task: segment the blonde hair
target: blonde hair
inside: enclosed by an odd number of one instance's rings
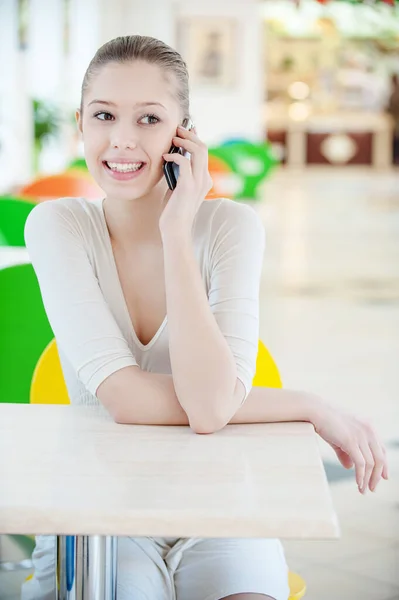
[[[81,102],[80,109],[83,113],[83,98],[93,76],[97,74],[103,66],[111,62],[124,64],[131,61],[138,60],[157,65],[165,72],[174,74],[177,81],[177,98],[183,113],[183,118],[190,117],[189,96],[189,78],[187,66],[181,55],[175,50],[162,41],[152,37],[137,35],[130,35],[115,38],[107,42],[97,50],[86,71],[81,88]]]

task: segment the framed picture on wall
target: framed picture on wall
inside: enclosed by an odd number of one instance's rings
[[[28,41],[29,12],[29,0],[18,0],[17,7],[18,29],[18,39],[19,49],[23,51],[27,49]]]
[[[71,0],[63,0],[63,46],[64,54],[67,55],[70,53],[70,42],[71,10],[72,12]]]
[[[236,38],[237,26],[235,19],[223,18],[191,17],[180,20],[178,24],[177,36],[178,49],[188,66],[191,86],[197,87],[201,86],[223,88],[230,88],[235,86],[238,69],[236,55],[237,42]]]

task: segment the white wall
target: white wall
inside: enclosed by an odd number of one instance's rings
[[[31,106],[28,99],[27,76],[27,66],[18,48],[17,9],[17,3],[13,0],[1,0],[0,5],[0,63],[1,67],[0,86],[0,194],[11,188],[18,181],[28,181],[32,171],[32,147],[31,143],[33,128]]]
[[[173,46],[174,42],[174,18],[172,0],[113,0],[112,3],[107,0],[101,0],[102,4],[101,17],[101,43],[104,43],[114,37],[135,34],[152,36],[162,40],[166,43]]]
[[[225,91],[217,88],[213,90],[193,88],[191,93],[192,103],[191,109],[199,133],[209,145],[219,143],[230,137],[243,137],[255,141],[263,139],[262,111],[264,83],[262,78],[264,73],[262,54],[263,50],[261,22],[258,0],[200,0],[175,0],[177,18],[183,18],[199,16],[209,16],[235,19],[237,23],[236,49],[237,53],[237,83],[234,89]]]
[[[63,0],[31,0],[29,47],[25,52],[18,51],[17,42],[17,0],[0,0],[0,57],[2,68],[0,84],[0,193],[15,185],[22,185],[32,177],[32,132],[31,97],[49,99],[61,104],[66,114],[72,115],[80,100],[80,89],[85,70],[98,47],[113,37],[135,33],[157,37],[177,48],[177,21],[182,18],[211,16],[236,19],[237,82],[233,89],[208,89],[191,87],[191,111],[200,135],[208,145],[216,144],[232,137],[245,137],[253,140],[262,139],[262,102],[263,80],[260,7],[256,0],[152,0],[71,0],[70,41],[71,51],[68,57],[63,54]],[[42,165],[44,172],[56,172],[64,167],[73,146],[74,126],[63,130],[61,141],[49,144],[45,150]]]
[[[63,86],[65,67],[63,52],[63,0],[29,0],[29,20],[27,60],[28,64],[28,89],[32,97],[52,100],[61,96]]]
[[[102,0],[101,23],[101,39],[102,43],[118,35],[139,34],[156,37],[177,48],[177,20],[193,17],[233,18],[237,24],[236,52],[237,56],[237,83],[233,89],[216,88],[212,89],[191,88],[191,111],[201,137],[210,145],[219,143],[230,137],[244,137],[255,141],[263,138],[262,109],[264,84],[262,79],[264,71],[263,61],[262,25],[258,0],[200,0],[128,0],[115,0],[112,4],[107,0]]]
[[[71,10],[70,21],[70,52],[67,64],[67,85],[68,103],[71,108],[77,108],[80,103],[81,86],[85,72],[98,47],[103,43],[100,32],[101,24],[103,20],[102,15],[102,7],[99,0],[71,0],[70,5]]]
[[[38,98],[55,102],[60,108],[60,113],[67,121],[63,124],[59,140],[52,141],[45,146],[40,166],[44,174],[62,170],[70,159],[72,149],[76,149],[76,133],[71,118],[80,101],[80,90],[83,77],[89,62],[100,44],[100,17],[99,0],[70,0],[70,53],[65,57],[63,45],[63,0],[30,0],[30,8],[27,50],[21,52],[18,47],[17,0],[0,0],[0,59],[2,67],[0,82],[0,194],[30,181],[33,174],[33,157],[32,148],[33,128],[31,99]]]

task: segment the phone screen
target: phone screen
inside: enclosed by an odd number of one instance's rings
[[[164,161],[163,168],[166,179],[170,190],[174,190],[177,184],[177,180],[179,176],[179,167],[176,163]],[[169,153],[179,153],[189,158],[190,154],[182,149],[177,147],[172,144]],[[188,130],[192,129],[194,125],[190,118],[185,118],[182,124],[183,127]]]

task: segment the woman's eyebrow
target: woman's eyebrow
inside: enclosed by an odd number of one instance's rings
[[[134,107],[140,107],[152,105],[160,106],[166,110],[165,106],[162,104],[158,102],[146,101],[148,102],[139,102],[134,105]],[[112,102],[103,100],[95,99],[90,102],[89,102],[88,106],[95,103],[111,106],[116,106],[116,104]]]

